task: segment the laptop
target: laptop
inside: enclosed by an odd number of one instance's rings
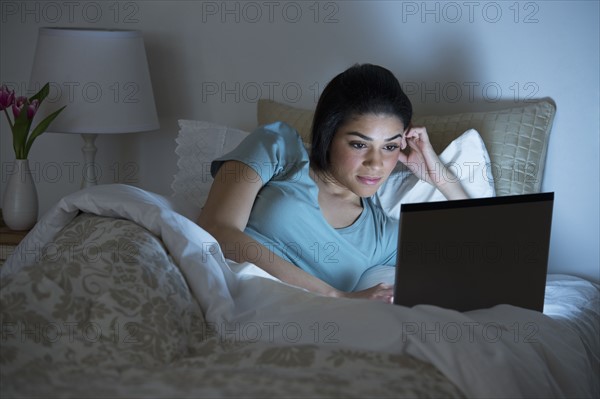
[[[407,204],[401,204],[394,300],[395,304],[407,306],[426,304],[462,311],[487,308],[500,304],[508,304],[538,311],[543,311],[551,228],[554,193],[542,193],[449,201]]]

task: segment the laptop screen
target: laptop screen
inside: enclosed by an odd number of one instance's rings
[[[420,304],[429,304],[461,311],[484,308],[504,303],[541,311],[543,307],[550,237],[554,193],[532,194],[452,201],[406,204],[401,205],[400,225],[394,303],[409,306]]]

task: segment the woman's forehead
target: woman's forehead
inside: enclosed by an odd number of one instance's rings
[[[355,115],[346,122],[341,125],[335,134],[341,134],[356,133],[363,136],[381,136],[387,139],[396,138],[394,137],[403,133],[405,129],[402,120],[395,115],[383,114],[362,114],[360,115]]]

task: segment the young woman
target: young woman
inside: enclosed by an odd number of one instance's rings
[[[393,287],[382,283],[361,291],[353,290],[363,273],[371,267],[379,265],[395,265],[398,228],[397,222],[387,217],[371,198],[400,161],[421,178],[434,185],[449,199],[467,198],[457,179],[437,179],[431,171],[439,171],[443,166],[432,148],[425,127],[410,127],[412,105],[392,73],[379,66],[364,64],[351,67],[334,78],[325,88],[316,107],[312,128],[312,142],[310,156],[296,131],[285,123],[276,123],[258,128],[233,151],[214,161],[211,166],[214,182],[198,223],[217,239],[226,257],[238,262],[250,261],[282,281],[324,295],[338,297],[368,298],[392,302]]]

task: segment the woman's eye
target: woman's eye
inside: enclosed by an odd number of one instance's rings
[[[359,142],[351,142],[350,144],[353,148],[357,149],[361,149],[366,148],[366,144]]]
[[[399,148],[399,145],[395,144],[390,144],[392,145],[386,145],[384,148],[388,151],[394,151]]]

